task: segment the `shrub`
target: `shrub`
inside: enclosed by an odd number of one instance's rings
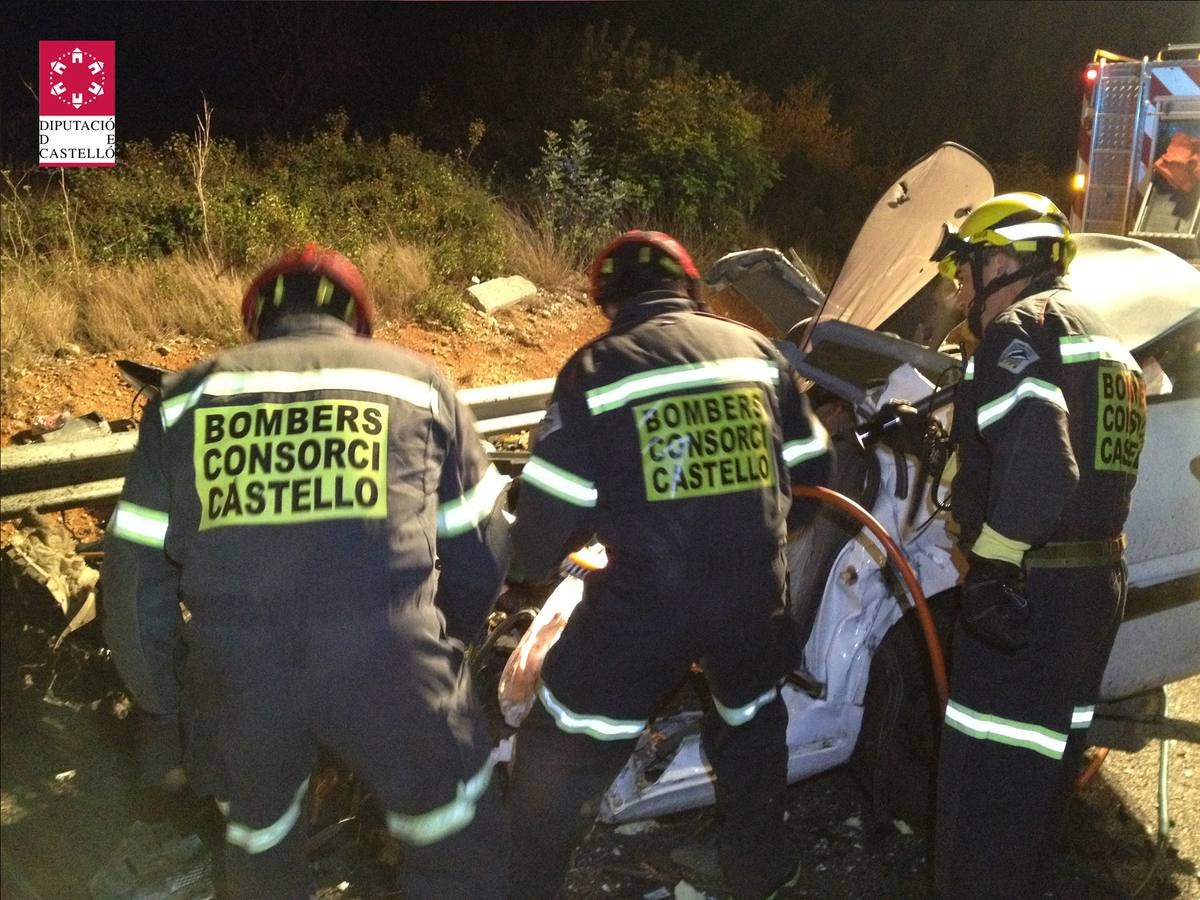
[[[382,311],[452,324],[462,321],[452,306],[462,298],[448,285],[499,274],[507,256],[508,229],[501,209],[465,163],[424,151],[415,139],[396,134],[373,142],[350,134],[345,114],[335,114],[305,141],[266,141],[252,152],[238,150],[232,143],[212,138],[204,121],[193,136],[176,135],[159,146],[140,141],[123,146],[116,168],[60,171],[51,177],[34,171],[16,180],[6,171],[0,249],[6,269],[24,263],[45,270],[53,266],[99,265],[106,268],[95,286],[103,294],[95,311],[77,322],[82,340],[100,350],[131,339],[148,320],[136,311],[123,309],[114,292],[110,310],[106,290],[119,281],[108,266],[127,264],[130,297],[154,297],[142,263],[165,258],[202,258],[214,270],[255,269],[284,248],[312,240],[334,247],[383,274]],[[68,284],[60,271],[52,277],[72,298],[79,279]],[[165,316],[206,330],[211,326],[181,317]],[[401,253],[391,266],[384,263],[382,253]],[[194,293],[194,285],[184,285],[183,294]]]
[[[618,218],[634,203],[639,194],[629,183],[607,174],[594,158],[590,131],[586,120],[576,120],[571,123],[571,134],[565,142],[555,131],[546,131],[539,164],[529,173],[529,182],[539,200],[534,215],[536,224],[542,232],[554,234],[561,253],[577,264],[582,264],[615,229]]]
[[[413,319],[426,324],[439,324],[458,331],[463,329],[465,322],[465,308],[462,292],[443,283],[434,282],[412,299],[410,309]]]
[[[855,132],[833,120],[830,91],[823,78],[811,77],[789,87],[778,101],[756,96],[754,105],[765,121],[764,139],[779,164],[784,177],[768,192],[758,212],[781,244],[800,242],[813,245],[823,254],[845,255],[878,191],[883,188],[878,171],[863,161]]]
[[[997,193],[1020,191],[1039,193],[1052,199],[1061,211],[1068,212],[1070,204],[1069,182],[1070,174],[1054,174],[1044,162],[1037,159],[1028,151],[1023,151],[1015,161],[999,162],[993,166],[996,175]]]
[[[615,42],[606,27],[586,30],[577,71],[579,104],[594,131],[597,157],[612,176],[638,188],[636,211],[643,217],[650,215],[704,228],[727,228],[740,225],[752,212],[779,172],[762,139],[762,119],[750,108],[751,92],[730,75],[705,73],[697,58],[688,58],[634,39],[631,31]]]

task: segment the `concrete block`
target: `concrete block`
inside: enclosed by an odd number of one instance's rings
[[[468,291],[474,304],[484,312],[490,314],[498,310],[535,295],[538,290],[534,284],[522,276],[508,276],[489,280],[469,287]]]

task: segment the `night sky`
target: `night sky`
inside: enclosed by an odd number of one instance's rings
[[[216,132],[241,139],[302,134],[339,106],[365,135],[414,130],[420,122],[414,112],[427,85],[518,83],[522,61],[555,46],[566,53],[585,25],[609,21],[615,29],[635,28],[637,37],[699,57],[702,64],[775,94],[809,74],[823,74],[832,90],[835,117],[883,147],[889,141],[916,155],[943,139],[960,140],[993,161],[1012,160],[1025,151],[1057,171],[1073,165],[1082,71],[1097,46],[1140,57],[1171,43],[1200,42],[1200,4],[1183,2],[919,3],[821,3],[750,0],[727,2],[648,1],[601,3],[19,3],[7,5],[3,42],[0,150],[7,165],[29,161],[36,141],[36,103],[26,85],[35,82],[38,39],[115,39],[117,43],[117,127],[120,140],[191,130],[203,96],[216,108]],[[536,86],[522,85],[518,103],[537,116]],[[487,108],[465,111],[488,120]]]

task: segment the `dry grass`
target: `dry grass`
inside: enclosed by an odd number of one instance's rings
[[[60,285],[40,277],[37,271],[6,262],[0,285],[0,369],[5,372],[40,354],[50,353],[72,340],[75,332],[77,313],[75,304],[63,291]]]
[[[82,345],[93,351],[126,350],[179,333],[225,343],[233,341],[238,331],[238,311],[243,279],[217,272],[209,263],[175,258],[167,258],[124,267],[83,269],[70,281],[70,288],[78,311],[77,334]]]
[[[373,243],[363,252],[361,268],[379,318],[391,320],[403,320],[410,317],[413,308],[421,296],[428,292],[433,281],[431,272],[429,251],[391,238],[386,241]]]
[[[551,291],[570,288],[579,289],[584,286],[584,277],[572,264],[567,256],[562,251],[554,235],[534,225],[523,214],[509,209],[505,217],[508,234],[507,266],[512,273],[522,275],[543,289]]]
[[[786,248],[784,252],[795,264],[798,260],[804,264],[798,268],[806,268],[821,289],[827,293],[831,287],[840,268],[840,263],[835,259],[820,252],[802,241],[799,245]]]
[[[217,272],[210,264],[181,258],[168,258],[119,267],[77,267],[64,260],[30,269],[6,263],[0,305],[4,372],[34,356],[52,352],[67,343],[76,343],[89,352],[98,352],[135,349],[177,334],[208,338],[221,343],[235,343],[239,331],[238,304],[245,279],[239,275]]]

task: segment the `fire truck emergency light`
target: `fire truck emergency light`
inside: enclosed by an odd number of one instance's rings
[[[1094,67],[1088,67],[1085,72],[1085,77],[1087,81],[1092,82],[1096,80],[1098,76],[1098,69]]]
[[[1074,175],[1072,181],[1072,189],[1076,192],[1082,192],[1086,184],[1086,174],[1081,172]]]

